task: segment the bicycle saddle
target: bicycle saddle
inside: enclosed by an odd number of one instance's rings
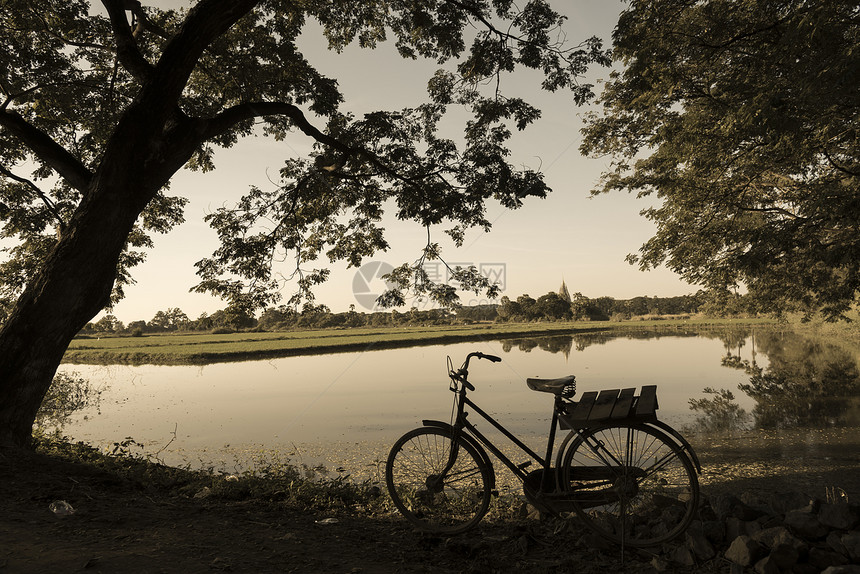
[[[546,392],[567,397],[572,397],[575,393],[575,375],[568,376],[552,379],[527,378],[526,382],[529,388],[536,391]]]

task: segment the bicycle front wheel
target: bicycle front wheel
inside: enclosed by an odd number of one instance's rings
[[[424,427],[412,430],[399,439],[392,448],[386,464],[386,482],[391,497],[395,505],[405,518],[420,529],[430,532],[448,534],[460,533],[476,525],[486,513],[490,503],[492,472],[475,448],[469,442],[452,440],[452,431],[446,428]],[[453,448],[454,456],[453,465],[446,471]]]
[[[595,532],[615,542],[634,547],[654,546],[674,538],[688,527],[697,509],[699,497],[698,479],[690,459],[674,441],[658,429],[637,423],[620,423],[587,429],[575,438],[563,456],[560,486],[570,494],[575,511]]]

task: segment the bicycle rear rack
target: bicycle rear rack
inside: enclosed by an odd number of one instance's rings
[[[561,429],[582,429],[608,422],[617,422],[625,420],[652,422],[657,420],[656,411],[658,407],[656,392],[656,385],[644,385],[639,396],[635,396],[636,388],[614,389],[584,392],[579,401],[568,403],[568,413],[559,413],[559,421]]]

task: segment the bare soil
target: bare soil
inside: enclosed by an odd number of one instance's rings
[[[629,550],[624,553],[598,539],[575,520],[536,520],[532,517],[495,521],[485,520],[472,532],[448,539],[418,533],[396,513],[372,511],[359,505],[336,510],[249,497],[237,500],[217,496],[198,498],[199,488],[181,487],[127,472],[41,453],[0,452],[0,574],[19,573],[173,573],[188,574],[217,572],[384,573],[557,573],[654,572],[651,553]],[[822,431],[812,440],[807,432],[788,448],[776,437],[714,439],[700,445],[702,495],[707,497],[720,492],[753,496],[798,491],[823,499],[827,488],[837,486],[854,502],[860,497],[860,434],[855,431]],[[673,567],[671,571],[708,572],[728,571],[729,565],[719,557],[691,568]],[[63,516],[50,511],[52,502],[63,500],[76,511]]]
[[[356,511],[329,512],[292,508],[280,503],[199,499],[147,486],[87,464],[68,462],[40,454],[14,455],[0,452],[0,573],[149,573],[272,572],[330,573],[577,572],[650,572],[650,556],[626,553],[623,564],[618,549],[606,548],[578,527],[564,522],[514,521],[497,524],[485,523],[466,535],[447,539],[420,534],[397,515],[372,516]],[[73,514],[57,515],[48,508],[56,500],[67,501],[75,510]]]

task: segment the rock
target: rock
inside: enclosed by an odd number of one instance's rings
[[[860,518],[854,508],[845,502],[840,503],[823,503],[819,509],[818,515],[818,519],[822,524],[831,528],[842,530],[849,530],[860,524]]]
[[[847,556],[852,560],[856,562],[860,562],[860,531],[853,531],[842,535],[840,539],[841,544],[844,546],[847,552]]]
[[[818,539],[827,535],[829,531],[827,527],[821,524],[816,515],[810,508],[800,510],[796,510],[786,513],[785,520],[785,524],[790,528],[793,533],[802,538],[811,539]]]
[[[790,511],[804,508],[809,505],[811,501],[811,497],[800,492],[795,491],[787,493],[777,493],[770,496],[769,505],[775,514],[785,514]]]
[[[671,553],[671,558],[673,562],[681,566],[690,567],[695,565],[695,559],[691,551],[685,546],[679,546]]]
[[[746,526],[744,522],[734,517],[729,517],[724,520],[725,535],[727,540],[733,541],[735,539],[739,536],[747,534]]]
[[[780,570],[791,570],[798,561],[800,557],[800,553],[797,548],[789,544],[780,543],[773,548],[769,556],[773,564]]]
[[[767,498],[755,493],[749,492],[744,492],[740,494],[739,499],[748,507],[756,512],[761,516],[762,515],[770,514],[770,506]]]
[[[737,497],[732,495],[718,495],[711,498],[711,507],[719,519],[724,520],[729,517],[732,516],[743,521],[753,521],[766,513],[761,510],[754,508]]]
[[[781,574],[779,569],[769,556],[768,556],[756,562],[754,569],[757,574]]]
[[[787,544],[799,551],[807,546],[804,542],[791,534],[787,528],[783,526],[777,526],[759,531],[751,536],[755,540],[771,550],[781,544]]]
[[[826,543],[830,549],[846,557],[851,556],[847,548],[841,539],[843,537],[837,532],[833,531],[828,534],[826,539]]]
[[[702,522],[702,533],[712,544],[723,544],[726,540],[726,526],[724,523],[714,520]]]
[[[718,495],[711,497],[711,507],[719,520],[726,521],[732,514],[732,509],[734,505],[741,503],[741,502],[737,497],[730,495]]]
[[[706,561],[716,556],[716,550],[702,532],[688,532],[686,534],[686,546],[693,554],[697,558],[702,561]]]
[[[657,573],[661,573],[669,571],[669,563],[661,558],[655,556],[651,561],[651,565]]]
[[[860,574],[860,565],[844,565],[842,566],[832,566],[827,568],[820,573],[822,574]]]
[[[745,567],[750,566],[757,562],[762,556],[764,549],[760,544],[747,535],[741,535],[734,540],[725,554],[725,558],[734,563]]]
[[[836,552],[815,547],[815,548],[810,549],[808,562],[813,565],[821,569],[827,568],[831,566],[840,566],[848,563],[848,559]]]

